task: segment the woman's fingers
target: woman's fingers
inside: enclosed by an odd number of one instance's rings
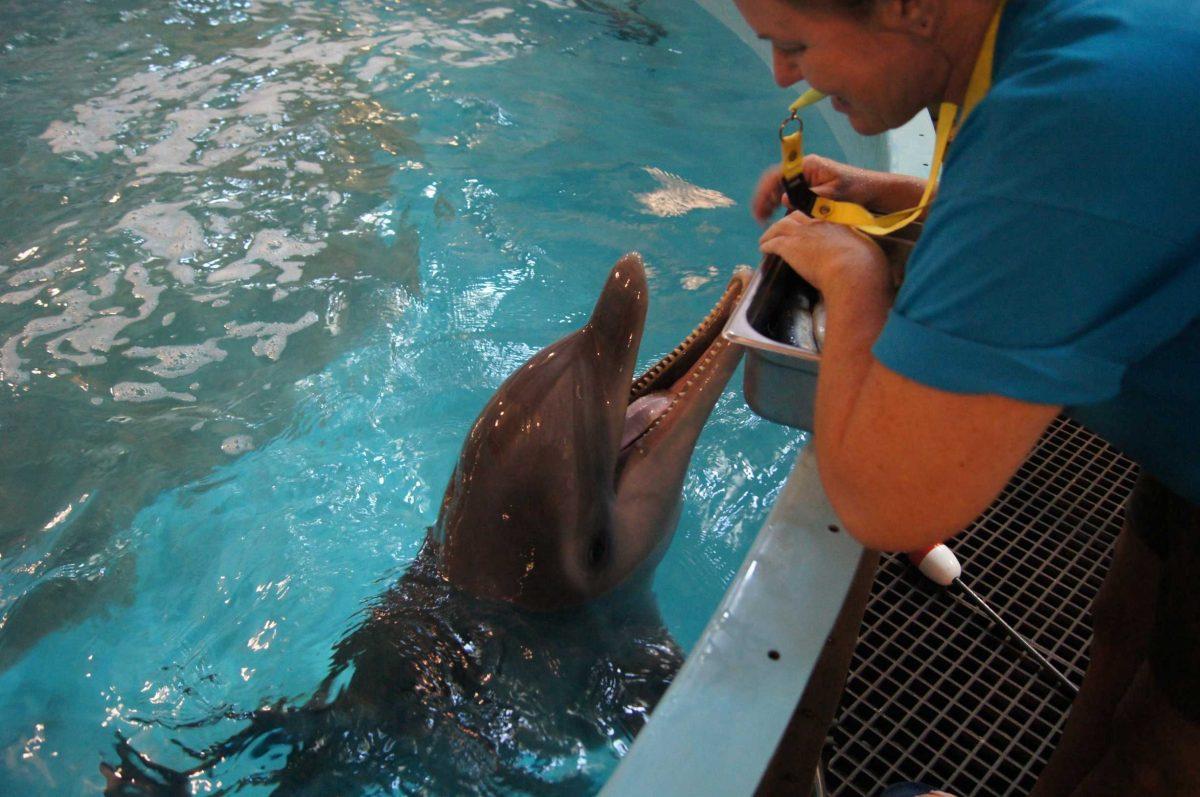
[[[804,157],[804,177],[811,188],[818,195],[835,199],[844,197],[850,183],[849,175],[854,173],[853,167],[816,155],[810,155]],[[756,220],[765,225],[780,206],[793,210],[786,193],[782,191],[782,168],[776,165],[765,170],[760,177],[751,199],[751,213]]]
[[[866,236],[848,227],[811,219],[801,214],[793,213],[772,225],[759,240],[762,253],[779,256],[819,290],[824,290],[827,280],[837,280],[848,269],[858,272],[864,269],[871,271],[886,270],[887,262],[877,244]]]
[[[775,165],[763,172],[756,186],[751,202],[751,210],[754,217],[761,223],[765,223],[779,206],[783,202],[780,196],[781,190],[781,168]]]
[[[773,255],[777,255],[790,263],[791,259],[789,256],[793,249],[798,248],[796,241],[786,238],[776,238],[762,243],[760,249],[764,254]]]
[[[842,164],[817,155],[807,155],[804,159],[803,166],[806,179],[810,187],[817,193],[821,195],[833,195],[839,189],[842,178],[841,169]]]
[[[808,273],[815,254],[818,258],[825,247],[822,244],[822,235],[818,232],[814,233],[813,227],[822,224],[798,213],[792,213],[778,221],[765,231],[760,240],[760,250],[767,255],[775,255],[781,258],[805,278],[813,281],[813,275]]]
[[[792,234],[805,225],[813,223],[813,219],[803,214],[797,213],[790,213],[767,228],[760,238],[760,244],[780,236]]]

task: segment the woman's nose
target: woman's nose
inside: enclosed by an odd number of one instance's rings
[[[787,87],[803,80],[803,73],[799,66],[795,57],[775,49],[773,53],[772,66],[774,78],[777,84],[782,87]]]

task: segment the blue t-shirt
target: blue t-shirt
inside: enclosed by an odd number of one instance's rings
[[[1185,498],[1200,503],[1200,3],[1163,0],[1009,0],[997,35],[993,87],[962,127],[946,159],[938,195],[874,354],[887,367],[925,384],[952,392],[997,394],[1032,402],[1060,404]]]

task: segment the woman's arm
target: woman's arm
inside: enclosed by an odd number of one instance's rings
[[[1015,400],[996,395],[953,393],[925,386],[888,369],[876,360],[870,350],[883,327],[894,296],[884,257],[873,241],[844,227],[791,215],[772,226],[762,237],[762,250],[782,257],[822,292],[826,307],[826,331],[817,390],[814,440],[821,479],[832,505],[852,535],[869,547],[885,550],[916,550],[943,540],[975,520],[1001,490],[1061,408]]]

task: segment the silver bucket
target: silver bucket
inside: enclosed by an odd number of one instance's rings
[[[767,257],[754,275],[742,300],[727,324],[723,335],[746,349],[743,389],[747,403],[756,414],[774,422],[809,431],[813,429],[815,393],[820,361],[820,342],[823,335],[823,309],[817,292],[778,257]]]

